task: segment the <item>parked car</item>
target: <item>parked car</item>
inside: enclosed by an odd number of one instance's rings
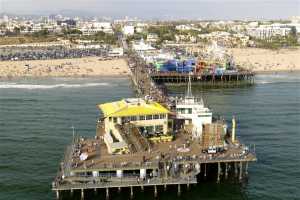
[[[210,154],[213,154],[217,153],[217,148],[214,146],[210,146],[207,151],[209,155]]]

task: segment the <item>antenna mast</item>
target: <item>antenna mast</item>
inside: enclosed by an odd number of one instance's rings
[[[193,95],[192,96],[191,82],[191,75],[189,72],[189,78],[187,92],[186,96],[188,97],[192,97]]]
[[[72,127],[73,140],[73,144],[75,140],[75,127],[72,125],[71,129]]]

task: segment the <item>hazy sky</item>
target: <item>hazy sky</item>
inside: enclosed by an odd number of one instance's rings
[[[43,14],[58,13],[62,11],[67,11],[75,14],[104,16],[119,17],[128,16],[132,17],[136,16],[142,18],[172,18],[215,19],[228,19],[263,18],[286,18],[290,16],[300,15],[300,0],[0,0],[1,4],[0,12],[6,12],[16,14]]]

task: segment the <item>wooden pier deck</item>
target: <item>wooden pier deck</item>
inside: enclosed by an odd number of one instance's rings
[[[238,174],[240,180],[247,174],[248,163],[256,160],[255,152],[251,151],[245,152],[243,144],[231,144],[229,139],[227,142],[229,145],[227,151],[221,152],[213,155],[202,152],[200,143],[190,138],[183,130],[178,132],[174,141],[163,143],[155,143],[151,144],[151,149],[123,155],[114,155],[108,153],[104,142],[101,136],[103,136],[103,127],[101,121],[97,126],[97,131],[96,138],[92,139],[86,139],[78,138],[67,148],[56,179],[53,183],[52,188],[54,191],[77,190],[109,188],[136,187],[145,187],[167,185],[188,185],[197,183],[197,177],[202,171],[202,176],[206,176],[206,170],[211,165],[218,164],[218,177],[217,181],[219,181],[222,173],[227,177],[230,170],[228,166]],[[88,152],[88,160],[80,160],[78,152]],[[145,178],[139,178],[141,169],[145,170],[147,174]],[[118,177],[118,171],[122,171],[122,177]],[[187,151],[179,151],[180,148],[187,148]],[[174,166],[178,166],[179,171],[174,171]]]

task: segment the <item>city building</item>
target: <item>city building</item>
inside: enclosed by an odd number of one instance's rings
[[[164,107],[160,104],[152,101],[147,101],[143,99],[139,98],[127,98],[119,101],[108,103],[98,105],[98,108],[102,111],[103,115],[104,127],[105,134],[104,135],[104,140],[109,152],[112,153],[124,153],[128,152],[129,145],[124,134],[120,129],[120,125],[128,124],[132,125],[137,128],[139,133],[146,137],[150,137],[158,135],[167,135],[168,131],[168,118],[169,110]]]
[[[78,25],[80,26],[79,29],[82,33],[84,35],[93,35],[99,32],[105,32],[103,33],[113,34],[113,31],[112,26],[110,22],[85,22],[85,23]]]
[[[135,51],[140,52],[150,51],[157,50],[149,44],[146,44],[142,38],[139,42],[134,42],[132,46],[132,47]]]
[[[192,29],[190,25],[188,25],[182,24],[184,25],[177,25],[175,28],[178,30],[184,31],[187,30],[191,30]]]
[[[291,27],[293,26],[289,26],[286,24],[273,24],[269,25],[261,25],[258,27],[251,28],[253,27],[251,27],[247,28],[247,34],[255,38],[262,39],[267,39],[272,37],[277,36],[283,37],[288,35],[291,31]]]
[[[111,57],[120,57],[124,55],[124,49],[122,48],[114,48],[110,50],[109,49],[108,56]]]
[[[135,27],[135,31],[138,33],[140,33],[144,32],[148,25],[145,23],[137,23]]]
[[[146,41],[151,43],[152,42],[156,42],[159,38],[157,34],[153,33],[149,33],[147,36],[147,40]]]
[[[135,30],[134,26],[128,25],[127,25],[123,27],[122,31],[124,35],[129,36],[134,34]]]
[[[211,124],[212,122],[212,113],[209,108],[205,107],[202,98],[198,98],[193,96],[192,94],[191,87],[191,80],[189,76],[188,88],[187,93],[185,97],[181,99],[178,99],[176,103],[176,117],[179,119],[183,119],[187,129],[189,125],[191,130],[191,132],[193,137],[196,138],[201,138],[202,136],[203,129],[204,125]]]

